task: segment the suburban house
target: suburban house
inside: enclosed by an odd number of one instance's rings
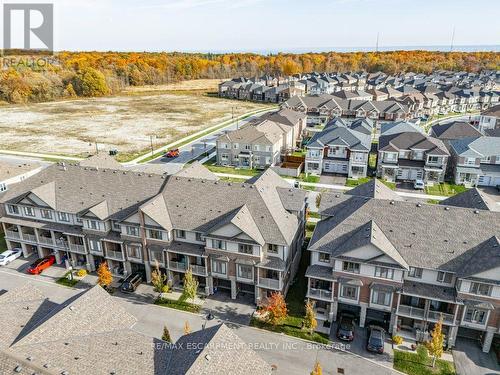
[[[0,161],[0,193],[8,190],[9,186],[13,184],[17,183],[39,172],[44,168],[42,165],[35,163],[11,163]]]
[[[281,161],[281,155],[290,152],[301,146],[304,130],[306,126],[306,115],[289,109],[282,109],[276,112],[267,113],[254,120],[240,129],[228,132],[218,138],[216,142],[217,158],[217,164],[222,165],[229,165],[241,168],[257,168],[261,169],[275,165]]]
[[[71,265],[93,271],[101,262],[106,262],[114,275],[122,277],[134,272],[143,273],[146,280],[150,282],[152,268],[158,266],[175,288],[182,285],[184,272],[190,268],[199,281],[201,291],[209,295],[227,290],[233,299],[240,292],[254,295],[257,304],[273,291],[286,293],[298,267],[305,228],[305,191],[293,189],[273,171],[268,170],[244,183],[223,182],[200,164],[194,163],[176,175],[164,176],[125,171],[57,164],[18,184],[0,196],[0,203],[4,212],[0,220],[3,227],[8,248],[18,247],[23,249],[24,257],[36,252],[41,257],[54,253],[58,264],[67,260]]]
[[[460,121],[453,121],[447,123],[435,125],[431,127],[430,135],[435,138],[439,139],[443,141],[448,148],[449,142],[453,140],[471,137],[480,137],[482,134],[477,128],[466,122]]]
[[[418,131],[395,132],[396,128],[392,127],[386,131],[382,130],[382,134],[379,138],[377,169],[377,173],[379,177],[392,182],[401,181],[410,181],[423,180],[425,184],[443,183],[446,171],[448,159],[450,154],[441,140],[427,136]],[[403,123],[398,127],[404,127]]]
[[[493,129],[500,128],[500,103],[488,109],[483,111],[479,117],[478,128],[482,131]]]
[[[467,186],[495,186],[500,185],[500,137],[496,137],[480,136],[482,137],[460,139],[450,142],[451,155],[454,180],[456,184],[463,184]]]
[[[153,375],[164,374],[246,374],[271,375],[272,367],[247,345],[229,328],[223,324],[214,325],[182,336],[173,344],[139,332],[133,328],[138,319],[126,310],[122,304],[99,286],[82,291],[60,304],[48,299],[39,289],[29,284],[25,284],[0,296],[0,312],[4,317],[0,322],[2,337],[0,344],[0,374],[11,375],[97,374]],[[236,357],[228,347],[239,349]]]
[[[357,178],[366,177],[368,165],[368,155],[371,148],[371,131],[366,129],[369,123],[357,121],[353,127],[349,127],[348,124],[341,119],[337,118],[328,123],[322,131],[314,134],[306,146],[305,172],[309,174],[337,173],[346,175],[350,178]]]
[[[391,198],[395,194],[381,183],[372,182],[368,187],[359,186],[346,194],[323,193],[319,211],[322,219],[316,226],[308,248],[311,261],[306,273],[308,284],[307,297],[315,302],[314,307],[319,321],[318,330],[329,331],[330,323],[337,320],[343,313],[354,314],[361,328],[374,322],[385,327],[390,332],[417,341],[427,340],[434,325],[442,317],[446,346],[454,346],[457,336],[480,340],[484,353],[489,351],[493,337],[499,334],[498,321],[500,314],[500,260],[499,253],[500,212],[496,211],[409,202]]]
[[[491,196],[484,192],[476,188],[471,188],[466,191],[456,195],[450,197],[440,202],[443,205],[461,207],[465,208],[485,210],[496,211],[500,211],[500,206]]]

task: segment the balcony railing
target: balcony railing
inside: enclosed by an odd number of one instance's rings
[[[22,237],[25,241],[36,242],[37,242],[37,239],[35,234],[23,233],[22,232]]]
[[[333,300],[333,293],[330,291],[321,289],[309,288],[308,293],[308,297],[315,298],[319,298],[327,300]]]
[[[101,249],[95,249],[89,248],[90,253],[95,255],[99,255],[102,256],[103,254],[103,250]]]
[[[57,246],[62,248],[69,249],[69,245],[67,241],[58,239],[58,240],[55,241],[56,245]]]
[[[52,238],[51,237],[39,236],[39,238],[38,242],[42,244],[54,245],[54,242]]]
[[[191,265],[192,272],[195,274],[202,275],[207,275],[207,271],[205,266],[195,265]]]
[[[281,290],[281,284],[280,280],[275,279],[265,278],[260,277],[259,280],[258,284],[262,287],[274,289]]]
[[[20,239],[20,233],[18,232],[7,230],[5,232],[6,237],[10,238],[19,239]]]
[[[163,256],[163,252],[155,251],[151,251],[150,254],[150,263],[154,265],[156,260],[160,265],[164,265],[165,263]]]
[[[437,322],[440,318],[441,314],[443,317],[443,321],[444,323],[453,324],[454,322],[454,315],[446,313],[443,313],[436,311],[429,310],[428,313],[428,319],[432,320]]]
[[[131,251],[127,251],[127,257],[130,259],[138,260],[142,260],[142,255],[140,251],[139,252]]]
[[[84,245],[69,243],[69,249],[74,252],[81,253],[86,253]]]
[[[424,309],[419,308],[411,306],[403,305],[399,305],[398,309],[398,313],[404,315],[416,318],[423,319],[425,314],[423,313],[425,313]]]
[[[113,259],[120,260],[124,260],[123,252],[119,251],[106,250],[106,257]]]
[[[187,268],[187,264],[183,262],[171,261],[169,261],[169,268],[178,270],[185,271]]]

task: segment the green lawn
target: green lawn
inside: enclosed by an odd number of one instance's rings
[[[377,154],[375,153],[370,153],[369,156],[369,162],[368,164],[369,168],[373,169],[374,170],[376,169],[377,161]]]
[[[262,172],[256,169],[237,169],[233,167],[229,166],[220,166],[215,164],[217,159],[213,158],[205,162],[204,166],[214,173],[220,173],[240,175],[249,177],[254,176]]]
[[[448,183],[442,183],[440,184],[436,184],[433,186],[427,186],[425,189],[426,194],[432,195],[447,196],[452,196],[463,192],[467,190],[467,188],[462,185],[456,185]]]
[[[301,173],[298,179],[304,182],[313,183],[319,183],[320,179],[320,177],[319,176],[311,175],[306,176],[305,173]]]
[[[0,232],[0,253],[1,253],[7,250],[7,245],[5,240],[5,236],[3,232]]]
[[[73,280],[69,280],[67,277],[70,271],[69,270],[66,274],[57,280],[56,279],[56,283],[65,286],[69,287],[73,287],[80,281],[74,277]]]
[[[308,223],[306,227],[308,234],[304,247],[300,264],[296,277],[296,281],[290,286],[286,299],[289,316],[283,324],[277,326],[273,326],[262,321],[253,316],[249,325],[275,332],[283,333],[292,336],[325,344],[329,343],[328,335],[316,331],[311,334],[307,331],[301,328],[303,319],[305,312],[304,306],[307,289],[307,284],[305,276],[305,272],[309,264],[309,258],[306,252],[307,244],[314,226]]]
[[[410,375],[455,375],[456,373],[453,363],[438,359],[434,368],[431,368],[432,360],[429,356],[426,363],[422,363],[416,353],[396,350],[394,350],[394,369]]]
[[[351,187],[355,187],[359,185],[363,184],[370,181],[371,179],[371,177],[363,177],[365,178],[353,179],[347,179],[346,182],[345,186]]]
[[[165,298],[158,298],[155,302],[155,304],[160,306],[167,307],[184,311],[186,311],[194,313],[199,313],[201,308],[199,305],[193,304],[180,299],[178,300],[173,300]]]

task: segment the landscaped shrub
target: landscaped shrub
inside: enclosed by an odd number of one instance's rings
[[[87,270],[83,269],[79,269],[76,274],[78,277],[82,278],[86,276],[87,274]]]
[[[401,336],[397,335],[396,335],[392,337],[392,341],[397,345],[401,345],[403,342],[403,338]]]

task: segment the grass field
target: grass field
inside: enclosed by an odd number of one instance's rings
[[[436,184],[433,186],[426,186],[425,191],[426,193],[430,195],[443,196],[452,196],[458,194],[467,190],[466,186],[461,185],[457,185],[446,183],[442,183],[440,184]]]
[[[455,375],[456,373],[453,363],[438,359],[434,368],[431,367],[432,359],[428,357],[423,363],[416,353],[399,351],[400,350],[394,350],[394,369],[410,375]]]
[[[270,106],[263,104],[223,99],[212,97],[187,89],[195,87],[193,82],[189,85],[182,83],[179,87],[188,88],[184,91],[175,90],[172,86],[168,92],[146,88],[141,92],[141,88],[134,88],[135,91],[112,97],[53,102],[25,105],[5,106],[0,108],[0,149],[37,152],[52,154],[84,156],[95,152],[96,146],[105,151],[115,148],[123,155],[119,159],[134,157],[149,149],[152,141],[154,149],[175,140],[230,119],[232,115],[232,107],[236,107],[234,116]],[[199,87],[203,87],[207,87],[207,83],[199,83]]]

